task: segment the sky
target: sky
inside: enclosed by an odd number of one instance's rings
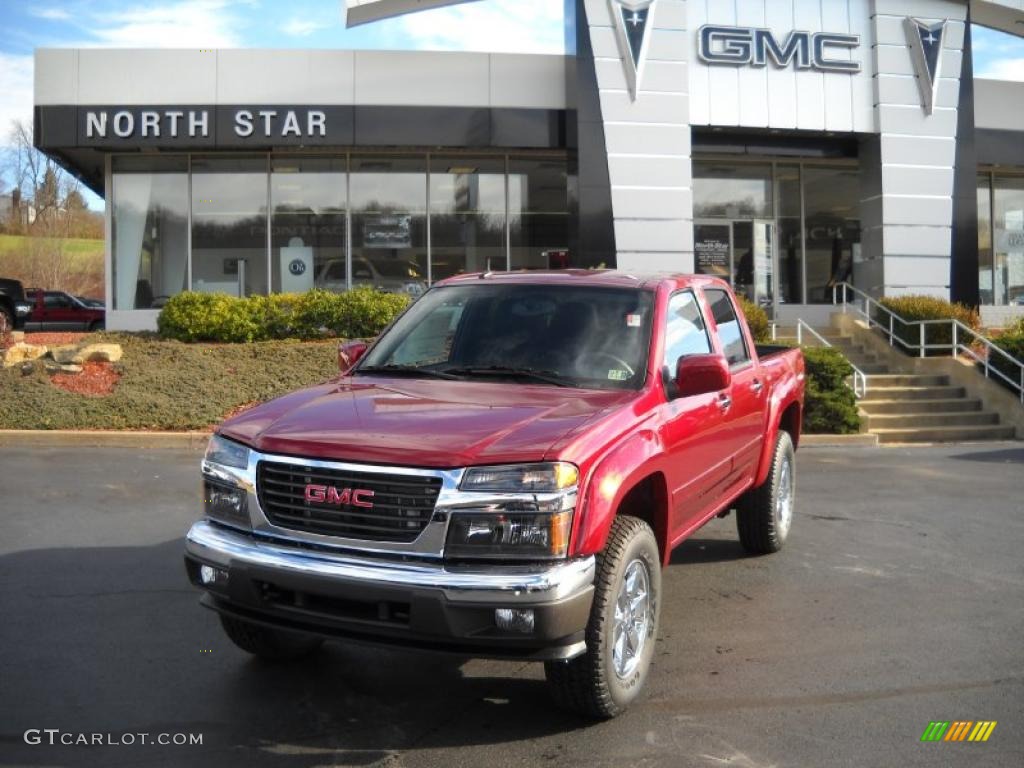
[[[462,50],[505,52],[560,53],[564,51],[563,0],[490,0],[430,11],[346,30],[342,0],[93,0],[0,0],[0,28],[5,32],[0,41],[0,147],[5,144],[11,120],[32,117],[33,50],[38,47],[227,48],[231,47]],[[1024,39],[975,26],[973,35],[976,76],[1024,81]]]

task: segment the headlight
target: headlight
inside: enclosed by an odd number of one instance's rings
[[[204,511],[207,516],[215,520],[237,526],[250,527],[251,523],[248,510],[247,495],[244,489],[204,478]]]
[[[567,552],[572,520],[572,510],[551,514],[485,513],[454,513],[451,519],[445,551],[446,558],[496,558],[551,559],[564,557]]]
[[[211,438],[208,444],[205,456],[205,461],[229,467],[244,469],[248,466],[249,449],[245,446],[227,439],[215,434]]]
[[[469,468],[466,472],[460,486],[462,491],[478,491],[518,493],[526,492],[545,493],[557,492],[575,486],[578,481],[578,470],[574,465],[564,462],[544,463]]]

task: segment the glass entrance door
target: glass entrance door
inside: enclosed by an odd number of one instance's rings
[[[771,220],[744,219],[740,220],[707,220],[694,222],[695,271],[699,274],[715,275],[728,281],[737,293],[770,311],[777,301],[776,271],[775,226]]]

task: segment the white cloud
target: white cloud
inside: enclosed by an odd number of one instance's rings
[[[1024,81],[1024,58],[1009,58],[1005,59],[988,61],[983,70],[976,74],[977,78],[1008,80],[1019,81]]]
[[[33,57],[29,55],[17,55],[0,52],[0,146],[6,145],[12,122],[17,119],[31,120],[33,111]]]
[[[452,8],[421,12],[401,18],[403,30],[414,48],[424,50],[459,50],[522,53],[562,53],[564,49],[563,3],[550,0],[493,0],[486,3],[473,3]]]
[[[71,14],[66,10],[59,8],[44,8],[40,9],[30,9],[30,14],[38,18],[56,21],[66,21],[71,19]]]
[[[299,18],[292,18],[287,21],[282,28],[283,32],[289,36],[298,37],[306,37],[321,29],[325,28],[327,25],[321,22]]]
[[[95,14],[88,25],[88,31],[93,39],[83,44],[89,46],[143,48],[195,47],[202,48],[224,48],[239,47],[242,43],[237,33],[238,23],[227,10],[233,3],[228,0],[184,0],[180,2],[160,5],[136,6],[119,9],[116,14]]]

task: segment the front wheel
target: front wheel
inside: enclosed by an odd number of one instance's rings
[[[737,503],[737,527],[741,545],[749,554],[767,554],[777,552],[783,547],[791,528],[795,504],[795,453],[791,437],[787,432],[780,430],[777,436],[769,476],[762,485],[747,492]]]
[[[9,333],[14,329],[14,317],[4,308],[0,306],[0,337],[6,336]]]
[[[220,615],[221,626],[229,638],[237,647],[262,659],[270,661],[291,661],[307,656],[316,651],[323,643],[323,639],[312,636],[280,630],[255,624],[228,616]]]
[[[660,604],[661,566],[658,546],[651,528],[642,520],[629,516],[618,516],[614,521],[605,550],[599,555],[593,605],[586,631],[587,653],[572,660],[545,662],[545,674],[554,699],[560,706],[590,717],[608,719],[621,714],[638,695],[647,677],[654,651]]]

